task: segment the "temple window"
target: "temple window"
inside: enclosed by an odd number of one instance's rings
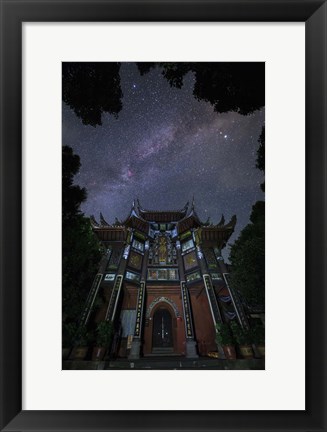
[[[155,269],[149,269],[148,272],[148,280],[154,280],[158,281],[162,280],[178,280],[179,276],[178,269],[161,268],[157,268]]]
[[[107,273],[105,276],[104,281],[108,282],[110,281],[114,281],[115,277],[115,273]]]
[[[144,250],[144,243],[141,242],[135,239],[134,239],[132,243],[132,248],[133,248],[139,251],[143,252]]]
[[[140,275],[129,271],[126,271],[125,278],[132,281],[137,282],[141,281],[140,280]]]
[[[211,273],[211,276],[213,280],[222,280],[222,277],[220,273]]]
[[[151,243],[149,251],[149,262],[148,260],[149,265],[177,265],[177,257],[176,250],[175,246],[172,241],[170,236],[167,232],[166,234],[157,234],[153,242]]]
[[[192,273],[191,273],[187,275],[186,276],[186,281],[189,282],[193,282],[193,281],[201,279],[201,275],[199,271],[197,271]]]
[[[190,239],[182,243],[182,253],[183,253],[189,250],[190,249],[194,248],[194,243],[192,239]]]

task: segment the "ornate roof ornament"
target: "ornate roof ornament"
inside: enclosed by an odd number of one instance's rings
[[[223,213],[221,217],[221,218],[218,224],[216,225],[219,226],[223,226],[225,222],[225,219]]]
[[[125,220],[120,223],[124,225],[133,218],[135,218],[139,219],[144,222],[147,222],[139,215],[140,207],[139,201],[137,198],[136,200],[134,199],[132,203],[132,206],[129,214]]]
[[[137,210],[136,205],[136,201],[137,200],[133,199],[132,204],[132,211],[133,209],[136,213],[136,208]]]
[[[121,225],[128,227],[136,228],[145,233],[149,232],[148,231],[148,222],[141,216],[137,210],[136,205],[136,203],[139,204],[138,199],[134,199],[132,203],[132,206],[129,214],[125,220],[120,222]]]
[[[123,222],[119,221],[117,217],[116,216],[115,221],[113,225],[114,226],[123,226]]]
[[[192,204],[191,209],[194,210],[195,206],[195,197],[193,193]]]
[[[181,211],[181,212],[185,212],[185,215],[187,213],[189,206],[189,201],[187,201],[187,202]]]
[[[100,222],[101,226],[106,227],[104,226],[109,226],[108,221],[107,223],[103,216],[101,212],[100,213]]]
[[[89,218],[90,220],[91,226],[94,228],[98,228],[100,226],[98,222],[96,220],[92,214]]]
[[[189,214],[189,215],[184,218],[185,220],[189,218],[193,218],[193,219],[196,223],[196,224],[200,225],[204,225],[206,224],[202,222],[197,214],[197,213],[195,209],[195,199],[194,194],[192,200],[191,210]]]
[[[139,199],[138,198],[136,199],[137,207],[138,211],[143,211],[145,210],[141,207]],[[133,202],[135,205],[135,200]]]
[[[233,215],[231,219],[228,224],[227,224],[223,227],[228,228],[234,229],[237,221],[237,219],[236,215]]]

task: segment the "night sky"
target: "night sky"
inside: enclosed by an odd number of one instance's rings
[[[123,94],[123,108],[116,118],[104,113],[101,126],[85,126],[68,106],[63,105],[63,145],[71,146],[76,154],[80,155],[81,170],[75,177],[75,183],[86,188],[88,196],[81,208],[87,217],[93,214],[98,221],[100,211],[108,223],[113,223],[116,217],[122,221],[128,216],[134,198],[138,198],[144,208],[154,210],[172,210],[181,209],[187,201],[191,202],[194,194],[196,210],[200,218],[205,222],[209,216],[212,223],[218,223],[223,212],[227,223],[233,214],[237,214],[237,225],[230,243],[237,237],[241,229],[248,223],[252,206],[257,200],[265,198],[259,186],[263,181],[263,173],[255,168],[259,137],[264,121],[264,110],[256,111],[253,115],[243,116],[235,113],[217,114],[209,103],[196,100],[192,95],[194,79],[190,72],[185,78],[182,89],[172,88],[157,68],[144,75],[140,75],[134,63],[123,63],[121,69],[121,83]]]

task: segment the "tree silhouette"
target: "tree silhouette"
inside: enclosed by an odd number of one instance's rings
[[[99,244],[92,231],[89,221],[80,210],[81,203],[86,200],[86,191],[85,189],[73,184],[73,180],[80,167],[80,160],[79,156],[75,155],[70,147],[64,146],[62,149],[62,291],[63,321],[65,324],[70,323],[76,323],[78,319],[85,301],[86,296],[89,290],[101,256]]]
[[[79,208],[82,202],[86,201],[86,192],[85,188],[81,188],[77,185],[73,184],[74,177],[78,172],[81,165],[79,156],[73,153],[73,148],[64,145],[62,148],[62,218],[63,224],[71,224],[80,212]]]
[[[193,93],[195,98],[208,102],[213,105],[215,112],[222,113],[233,111],[243,115],[248,115],[261,108],[265,105],[265,64],[262,62],[219,62],[213,63],[193,62],[191,63],[136,63],[142,76],[147,73],[152,69],[156,67],[161,67],[163,75],[173,87],[182,88],[185,75],[190,72],[194,73],[195,81]]]
[[[246,226],[241,232],[238,238],[232,246],[230,254],[230,260],[232,265],[232,269],[230,282],[233,288],[239,291],[249,306],[264,306],[265,298],[265,203],[258,200],[252,208],[252,212],[250,218],[251,223]]]
[[[265,66],[263,62],[229,62],[205,63],[201,62],[185,63],[153,63],[144,62],[136,64],[142,76],[155,67],[161,68],[163,75],[173,87],[179,88],[183,87],[184,77],[190,72],[194,73],[195,81],[193,93],[194,97],[210,103],[218,113],[233,111],[243,115],[248,115],[261,108],[265,105]],[[114,63],[100,62],[96,63],[84,62],[63,62],[62,67],[62,99],[75,113],[85,125],[102,125],[102,114],[106,113],[117,116],[122,108],[122,94],[120,79],[120,63]]]
[[[264,172],[265,172],[265,126],[263,126],[259,139],[259,147],[257,151],[257,156],[256,167],[260,170]],[[260,186],[263,192],[265,191],[265,182],[263,182]]]
[[[64,102],[72,108],[77,116],[82,120],[83,124],[95,126],[102,124],[102,114],[105,112],[117,116],[122,108],[122,92],[120,82],[120,63],[114,63],[100,62],[96,63],[82,62],[63,62],[62,67],[62,98]]]
[[[260,136],[258,140],[259,144],[259,147],[257,151],[257,156],[256,167],[260,170],[264,172],[265,170],[265,126],[263,126],[262,129]]]
[[[247,305],[264,307],[265,297],[265,205],[264,201],[257,201],[252,208],[250,218],[250,222],[241,232],[238,238],[231,247],[230,256],[230,260],[232,265],[231,280],[232,287],[241,293]],[[265,169],[265,128],[263,127],[258,141],[260,144],[257,153],[256,167],[262,171]],[[264,183],[260,185],[264,191]]]

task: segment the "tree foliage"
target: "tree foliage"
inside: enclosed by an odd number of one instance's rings
[[[262,129],[258,142],[259,142],[259,147],[257,151],[257,156],[256,167],[260,170],[264,172],[265,172],[265,126],[263,126]],[[263,192],[264,190],[265,192],[265,182],[263,182],[260,186]]]
[[[97,346],[102,347],[108,347],[110,344],[112,340],[114,333],[114,327],[113,322],[109,321],[101,321],[98,325],[96,329],[96,340]]]
[[[250,222],[241,232],[238,238],[231,247],[230,255],[230,259],[232,266],[231,281],[231,285],[242,294],[245,301],[249,306],[263,306],[265,302],[265,205],[264,201],[257,201],[252,208],[250,218]],[[257,152],[257,156],[256,167],[264,172],[265,168],[265,129],[263,126],[259,139],[259,148]],[[264,191],[264,183],[260,185]]]
[[[261,133],[258,140],[259,144],[259,147],[257,151],[257,155],[256,168],[257,168],[262,171],[265,172],[265,126],[263,126],[262,129]]]
[[[231,280],[232,287],[240,292],[243,296],[247,304],[251,306],[260,306],[264,305],[265,297],[265,202],[259,201],[253,206],[250,218],[251,223],[246,226],[241,232],[239,237],[231,247],[230,260],[232,265]]]
[[[217,323],[216,326],[216,342],[222,346],[234,345],[235,341],[231,330],[229,324],[225,323]]]
[[[239,325],[237,321],[236,322],[235,320],[231,322],[231,329],[234,339],[239,346],[244,345],[249,345],[254,342],[253,341],[253,335],[251,331],[243,328]]]
[[[81,213],[80,208],[81,203],[85,201],[87,196],[85,188],[81,188],[77,185],[73,185],[74,177],[78,172],[81,165],[79,156],[74,154],[72,148],[67,146],[63,146],[62,151],[62,218],[63,224],[72,224]]]
[[[145,74],[155,67],[161,67],[163,76],[167,79],[171,86],[178,88],[182,88],[185,76],[190,72],[194,73],[195,81],[193,93],[195,98],[208,102],[213,105],[215,112],[222,113],[233,111],[243,115],[248,115],[261,108],[265,105],[265,66],[263,62],[219,62],[213,63],[193,62],[191,63],[137,63],[141,75]]]
[[[221,113],[233,111],[246,116],[263,107],[265,103],[265,67],[263,62],[230,62],[204,63],[199,62],[187,63],[183,62],[173,63],[136,63],[142,76],[155,67],[161,68],[163,76],[167,79],[172,87],[182,88],[185,76],[190,72],[194,73],[195,81],[193,93],[195,98],[208,102],[213,106],[216,112]],[[120,77],[120,70],[121,64],[117,62],[64,62],[62,66],[62,96],[63,100],[85,124],[94,126],[102,124],[102,114],[106,113],[117,116],[122,108],[122,93]]]
[[[94,63],[84,62],[63,62],[62,67],[62,97],[64,102],[72,108],[77,116],[82,120],[83,124],[95,126],[102,124],[102,114],[105,112],[117,116],[122,108],[122,99],[123,95],[120,83],[120,63],[109,62],[98,62]]]
[[[78,156],[74,155],[73,151],[70,147],[64,146],[62,152],[62,259],[62,286],[63,322],[74,322],[78,319],[94,277],[101,254],[99,245],[91,229],[89,219],[84,217],[80,210],[80,205],[86,198],[86,191],[85,189],[73,184],[73,179],[80,167],[80,161]]]

